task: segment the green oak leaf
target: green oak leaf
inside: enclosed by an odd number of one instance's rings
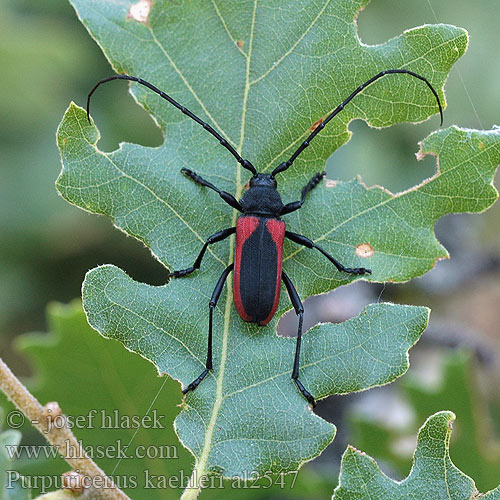
[[[480,489],[485,490],[495,487],[500,481],[500,443],[493,441],[490,427],[491,417],[487,411],[488,402],[483,399],[477,371],[478,361],[472,353],[458,350],[447,355],[442,361],[442,380],[438,387],[425,387],[422,381],[418,381],[415,376],[403,382],[402,388],[412,407],[417,408],[417,417],[423,419],[427,415],[443,407],[448,408],[456,414],[458,418],[453,441],[452,457],[457,466],[473,478]]]
[[[367,2],[338,0],[323,3],[281,2],[278,9],[271,1],[237,2],[165,2],[142,2],[146,16],[140,17],[130,1],[106,2],[74,0],[79,17],[105,53],[116,72],[132,73],[156,84],[209,123],[263,172],[289,157],[314,124],[372,75],[385,68],[403,67],[427,76],[440,93],[450,68],[465,51],[468,36],[464,30],[447,25],[425,26],[410,30],[382,45],[370,46],[360,43],[354,19]],[[154,116],[165,135],[165,143],[156,149],[126,143],[111,154],[98,150],[99,133],[82,109],[71,103],[57,133],[63,168],[56,186],[66,200],[88,211],[109,216],[118,228],[144,242],[158,260],[172,270],[190,266],[208,235],[235,224],[236,214],[213,193],[196,185],[179,173],[180,167],[189,167],[239,198],[249,177],[217,142],[198,125],[143,87],[131,86],[134,97]],[[311,413],[290,379],[294,341],[275,336],[276,321],[290,305],[283,291],[278,312],[266,329],[245,323],[234,313],[230,281],[214,316],[214,371],[185,401],[176,422],[177,433],[196,458],[196,473],[220,472],[227,476],[292,470],[318,454],[333,439],[335,428]],[[347,265],[373,268],[373,281],[402,281],[426,272],[446,251],[433,236],[433,224],[445,212],[483,210],[497,198],[491,179],[500,157],[499,132],[472,132],[451,128],[430,136],[423,144],[423,153],[439,154],[440,170],[433,178],[406,192],[394,194],[380,188],[367,188],[359,180],[345,183],[325,182],[309,195],[305,208],[287,218],[288,227],[313,239]],[[210,247],[200,272],[158,288],[136,283],[113,265],[98,268],[88,274],[83,289],[84,306],[90,322],[102,335],[117,339],[186,386],[204,369],[209,299],[217,278],[232,259],[234,241]],[[379,303],[342,325],[319,325],[305,336],[300,378],[317,399],[388,383],[407,369],[407,351],[426,326],[428,310]],[[435,100],[425,85],[403,74],[382,79],[356,98],[316,139],[287,173],[277,180],[285,201],[296,200],[303,185],[324,165],[329,155],[349,139],[348,122],[359,117],[378,127],[405,121],[420,122],[437,111]],[[316,252],[305,252],[288,242],[285,246],[284,267],[303,298],[351,282],[353,278],[337,272]]]
[[[455,416],[452,412],[442,411],[430,416],[418,432],[418,440],[411,471],[408,477],[402,481],[395,481],[386,476],[379,468],[374,459],[352,447],[348,447],[343,456],[338,486],[334,492],[332,500],[385,500],[389,498],[396,498],[400,500],[472,500],[480,498],[490,500],[500,500],[500,486],[483,496],[478,494],[473,480],[460,471],[452,462],[449,455],[449,446],[452,427]]]

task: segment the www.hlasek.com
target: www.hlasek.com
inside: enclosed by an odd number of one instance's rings
[[[178,459],[177,445],[138,445],[130,450],[127,444],[123,444],[121,440],[117,440],[111,444],[106,445],[84,446],[81,441],[78,448],[70,441],[66,439],[64,447],[57,447],[50,445],[4,445],[9,458],[14,459],[25,458],[29,459],[48,458],[57,458],[61,456],[65,459],[82,459],[88,457],[94,460],[106,458],[111,459],[128,459],[132,458],[145,459]]]

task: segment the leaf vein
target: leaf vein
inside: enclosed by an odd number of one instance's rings
[[[259,77],[250,82],[250,85],[254,85],[263,79],[280,65],[295,49],[305,37],[314,26],[319,19],[322,15],[332,0],[327,0],[314,19],[311,23],[297,40],[288,51],[283,54],[274,64]],[[344,21],[336,16],[333,16],[342,21]]]

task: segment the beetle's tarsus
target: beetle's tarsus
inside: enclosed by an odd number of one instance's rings
[[[298,378],[293,378],[292,376],[292,378],[297,386],[302,395],[303,395],[312,406],[314,408],[317,404],[314,398],[305,388]]]
[[[343,271],[350,274],[359,275],[371,274],[373,272],[369,269],[363,268],[344,268]]]
[[[168,277],[171,278],[180,278],[190,274],[195,271],[195,268],[189,268],[187,269],[174,271],[170,273]]]
[[[206,369],[201,373],[201,375],[188,385],[187,388],[182,391],[184,395],[185,394],[195,389],[207,375],[209,371],[210,370]]]
[[[192,170],[185,168],[181,168],[181,172],[188,177],[193,179],[199,176],[192,171]]]

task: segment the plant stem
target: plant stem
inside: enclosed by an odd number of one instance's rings
[[[195,465],[194,469],[189,481],[188,487],[184,491],[180,499],[181,500],[196,500],[201,492],[201,487],[197,481],[198,472],[197,465]]]
[[[67,425],[55,426],[51,425],[52,420],[47,415],[46,410],[16,377],[0,357],[0,388],[17,407],[43,435],[49,443],[56,447],[61,455],[72,468],[86,477],[94,487],[96,499],[109,500],[131,500],[128,496],[120,490],[98,465],[92,461]],[[64,423],[68,420],[63,415]],[[71,450],[71,455],[66,450]]]

